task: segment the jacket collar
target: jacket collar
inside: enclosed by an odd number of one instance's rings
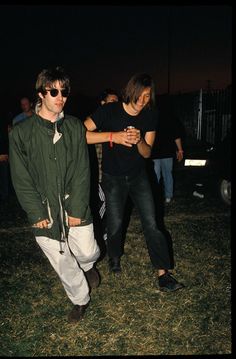
[[[65,115],[64,116],[64,111],[61,111],[58,116],[57,120],[54,122],[49,121],[40,116],[39,113],[41,107],[40,104],[36,104],[35,109],[35,114],[36,114],[39,121],[39,125],[40,123],[42,126],[52,130],[54,130],[55,126],[55,122],[57,125],[57,127],[59,130],[63,122]]]
[[[55,122],[51,122],[36,114],[35,114],[38,124],[44,128],[50,130],[54,132],[55,130],[55,125],[56,125],[58,130],[60,129],[62,124],[64,120],[64,116],[60,118],[56,121]]]

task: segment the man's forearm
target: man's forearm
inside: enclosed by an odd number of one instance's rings
[[[88,144],[92,144],[108,142],[110,141],[111,132],[98,132],[88,131],[87,129],[86,134],[86,139]]]
[[[151,147],[150,145],[146,143],[145,139],[141,137],[139,142],[137,143],[137,147],[139,152],[141,156],[145,158],[149,158],[151,155]]]

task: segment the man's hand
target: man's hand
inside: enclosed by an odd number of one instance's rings
[[[128,140],[131,144],[138,144],[136,143],[140,142],[141,136],[140,130],[135,128],[128,128],[124,131],[126,131]]]
[[[81,224],[81,220],[80,218],[76,218],[74,217],[68,216],[68,223],[69,227],[73,227]]]
[[[119,144],[129,147],[131,147],[136,144],[140,141],[140,130],[133,128],[131,129],[124,129],[124,131],[114,132],[112,132],[112,136],[113,142]]]
[[[183,150],[179,150],[176,152],[176,156],[179,163],[183,158]]]
[[[44,220],[43,220],[34,224],[32,227],[37,228],[48,228],[48,224],[51,222],[47,219],[46,219]]]
[[[0,162],[4,162],[8,161],[8,155],[6,154],[1,154],[0,157]]]

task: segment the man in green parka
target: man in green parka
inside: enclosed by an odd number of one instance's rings
[[[63,109],[70,91],[70,81],[61,66],[54,69],[44,69],[38,76],[36,83],[36,89],[38,100],[36,105],[35,114],[15,126],[8,137],[10,146],[9,159],[13,185],[22,208],[26,211],[29,221],[32,226],[36,240],[57,273],[69,298],[74,306],[68,317],[69,322],[76,322],[82,318],[89,303],[90,297],[90,289],[99,286],[100,277],[94,265],[99,256],[100,251],[94,236],[92,219],[89,205],[90,189],[90,175],[88,151],[84,126],[78,118],[64,114]]]

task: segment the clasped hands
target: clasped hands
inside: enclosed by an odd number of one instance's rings
[[[133,128],[127,128],[123,130],[125,131],[113,132],[113,142],[115,143],[124,145],[128,147],[133,147],[131,146],[136,145],[140,142],[141,138],[141,134],[139,129]]]

